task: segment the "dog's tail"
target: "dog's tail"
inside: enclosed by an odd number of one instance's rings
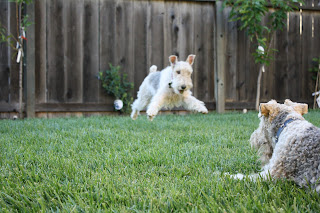
[[[149,70],[149,73],[152,73],[157,71],[157,66],[153,65],[152,65]]]

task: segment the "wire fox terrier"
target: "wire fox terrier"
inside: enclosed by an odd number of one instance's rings
[[[160,73],[155,65],[151,66],[149,75],[145,78],[141,85],[137,94],[137,99],[133,103],[131,117],[134,121],[138,116],[140,111],[147,107],[147,111],[146,112],[148,117],[151,122],[158,113],[161,108],[170,108],[182,106],[188,110],[194,110],[206,114],[208,111],[203,102],[195,98],[192,94],[190,90],[193,87],[192,82],[191,75],[193,71],[192,64],[194,63],[195,55],[189,55],[186,61],[178,61],[178,57],[173,55],[169,57],[170,66],[164,69]]]
[[[304,119],[302,115],[308,112],[308,104],[295,103],[287,99],[283,104],[279,104],[274,100],[261,104],[259,113],[260,121],[259,127],[252,134],[250,138],[251,146],[257,149],[259,153],[263,168],[261,173],[247,176],[249,179],[253,180],[259,177],[266,179],[269,177],[274,178],[286,178],[292,180],[300,186],[310,186],[318,192],[320,191],[320,129],[316,127]],[[232,178],[241,179],[245,176],[243,174],[232,175]]]

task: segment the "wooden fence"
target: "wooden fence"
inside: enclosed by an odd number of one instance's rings
[[[34,20],[34,24],[28,31],[27,51],[24,74],[24,102],[27,108],[34,112],[36,116],[49,116],[61,113],[78,113],[83,114],[101,113],[113,111],[113,98],[105,94],[97,77],[99,71],[108,69],[108,64],[121,65],[121,73],[127,73],[130,81],[134,82],[134,96],[152,64],[158,65],[159,70],[168,65],[168,56],[176,53],[182,61],[191,53],[197,55],[194,67],[193,81],[194,85],[193,93],[198,98],[204,101],[211,110],[216,109],[218,84],[223,88],[226,109],[254,108],[258,70],[251,55],[253,48],[247,37],[245,32],[239,30],[239,23],[228,22],[229,7],[221,11],[219,2],[212,0],[165,1],[158,0],[35,0],[34,4],[29,6],[27,12]],[[277,32],[273,45],[279,51],[273,55],[275,59],[263,75],[261,101],[267,101],[272,98],[280,101],[289,98],[295,101],[312,103],[313,99],[311,95],[314,89],[314,83],[308,70],[312,65],[312,58],[320,56],[320,10],[319,1],[309,0],[301,10],[290,13],[286,28],[282,31]],[[18,111],[18,77],[18,66],[14,61],[14,52],[3,42],[0,46],[0,112],[5,113]],[[0,22],[16,35],[15,4],[0,0]]]

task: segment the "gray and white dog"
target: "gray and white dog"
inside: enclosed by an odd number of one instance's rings
[[[137,95],[137,99],[133,102],[131,117],[134,121],[138,116],[140,111],[147,108],[146,114],[147,113],[149,120],[152,120],[162,108],[168,108],[179,107],[181,106],[188,110],[197,111],[206,114],[208,111],[203,102],[195,98],[190,90],[193,86],[191,76],[193,71],[192,66],[196,55],[189,55],[186,61],[178,61],[178,57],[172,54],[169,58],[170,65],[161,71],[157,71],[157,67],[155,65],[151,66],[149,75],[145,78],[140,87]]]
[[[259,111],[260,122],[259,127],[252,133],[250,140],[251,146],[258,149],[263,167],[262,173],[248,176],[251,180],[259,177],[266,179],[270,174],[270,178],[284,178],[292,180],[301,186],[307,187],[310,186],[318,192],[320,191],[320,129],[316,127],[304,119],[302,115],[308,112],[308,104],[295,103],[287,99],[284,104],[280,104],[273,100],[260,104],[260,113]],[[242,174],[233,175],[234,178],[241,179],[246,176]]]

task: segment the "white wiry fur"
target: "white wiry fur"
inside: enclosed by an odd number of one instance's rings
[[[192,82],[191,75],[193,71],[192,66],[194,61],[195,55],[189,55],[186,61],[178,61],[177,56],[172,56],[169,57],[170,66],[164,69],[160,73],[155,65],[151,66],[149,75],[145,78],[140,87],[137,95],[137,99],[133,102],[131,117],[134,121],[138,116],[140,111],[147,108],[146,112],[149,120],[152,120],[162,108],[170,108],[182,106],[188,110],[192,110],[204,113],[209,113],[203,102],[195,98],[192,94],[190,90],[193,87]]]
[[[307,104],[302,104],[291,102],[290,100],[286,100],[284,104],[279,104],[273,100],[265,104],[261,104],[259,115],[261,121],[257,130],[254,131],[250,139],[251,146],[258,149],[260,155],[263,167],[262,173],[247,176],[249,179],[253,180],[259,177],[266,179],[267,177],[276,178],[286,178],[295,181],[298,185],[307,187],[310,186],[317,191],[320,192],[320,129],[311,124],[302,117],[303,114],[307,113],[308,108]],[[276,141],[276,135],[281,125],[290,118],[294,120],[285,126],[279,136],[277,144]],[[241,174],[231,176],[237,179],[241,179],[247,177]]]

